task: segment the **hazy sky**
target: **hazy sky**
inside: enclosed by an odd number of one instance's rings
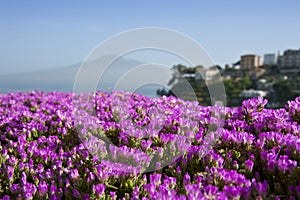
[[[282,51],[288,48],[300,48],[300,1],[296,0],[276,1],[267,0],[237,1],[232,0],[224,1],[219,0],[193,1],[161,1],[155,0],[147,1],[56,1],[28,1],[0,1],[0,74],[29,71],[69,66],[81,62],[96,45],[111,36],[125,30],[144,27],[160,27],[172,29],[183,33],[191,37],[204,47],[216,64],[223,65],[227,63],[232,63],[238,60],[241,54],[254,53],[261,55],[265,53],[275,53],[279,50]]]

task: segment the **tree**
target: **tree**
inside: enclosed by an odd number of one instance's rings
[[[178,65],[174,65],[172,68],[174,71],[172,75],[172,77],[169,81],[168,84],[169,86],[173,85],[182,78],[182,75],[184,71],[187,67],[183,65],[179,64]]]

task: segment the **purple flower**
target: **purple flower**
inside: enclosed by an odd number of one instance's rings
[[[148,183],[150,184],[146,184],[143,186],[146,191],[151,195],[153,195],[156,191],[156,185],[153,183]]]
[[[101,196],[104,192],[106,187],[104,186],[106,185],[100,184],[96,184],[98,185],[93,185],[93,192],[97,195],[95,196],[101,197]]]
[[[262,183],[260,182],[256,182],[254,178],[252,181],[252,185],[253,184],[255,191],[256,189],[257,193],[263,196],[266,194],[268,187],[268,182],[266,180]]]
[[[217,198],[216,196],[216,200],[228,200],[228,198],[226,194],[224,193],[226,192],[219,192]]]
[[[292,168],[297,166],[297,161],[295,161],[289,160],[287,155],[282,155],[284,156],[280,156],[277,163],[278,163],[278,169],[282,171],[286,171],[291,169]]]
[[[22,190],[23,193],[25,198],[29,199],[33,197],[37,190],[34,184],[28,183],[27,183],[23,185]]]
[[[20,188],[19,184],[12,184],[11,186],[10,184],[10,189],[13,194],[16,194],[20,192],[21,186]]]
[[[48,169],[45,174],[46,176],[46,178],[51,179],[55,178],[54,177],[54,175],[50,169]]]
[[[72,179],[76,179],[79,178],[79,174],[77,169],[72,169],[70,172],[70,176]]]
[[[203,197],[203,195],[200,189],[199,190],[199,185],[193,184],[189,184],[185,185],[185,187],[187,194],[188,199],[199,199]]]
[[[235,160],[234,159],[233,164],[234,169],[238,169],[239,168],[239,164],[237,160]]]
[[[12,156],[8,158],[8,161],[10,165],[16,165],[17,163],[17,159],[13,156]]]
[[[61,200],[61,197],[57,195],[53,195],[52,197],[51,195],[49,199],[52,200]]]
[[[246,169],[250,172],[252,172],[253,167],[254,165],[253,161],[248,159],[248,160],[245,161],[245,165]]]
[[[229,196],[233,198],[238,198],[240,195],[240,191],[241,193],[240,189],[234,186],[225,186],[224,189],[224,193],[225,193]]]
[[[156,185],[159,185],[161,183],[161,179],[162,175],[160,174],[151,174],[150,177],[150,182]]]
[[[10,200],[10,196],[6,195],[4,196],[3,196],[2,200]]]
[[[53,182],[50,187],[50,195],[54,195],[53,196],[56,194],[57,190],[57,188],[55,184]]]
[[[75,189],[72,190],[73,197],[77,198],[81,198],[81,195],[79,191]]]
[[[209,185],[205,187],[204,190],[207,197],[210,198],[216,197],[218,191],[218,187],[217,186]]]
[[[11,166],[7,166],[7,175],[9,180],[13,181],[14,169],[15,168]]]
[[[299,185],[295,187],[296,194],[299,195],[300,195],[300,185]]]
[[[48,185],[45,181],[41,181],[40,183],[39,181],[38,188],[38,192],[40,196],[44,196],[48,191]]]
[[[132,193],[133,199],[138,200],[139,198],[139,190],[138,186],[135,186]]]
[[[124,92],[81,94],[53,92],[49,93],[35,91],[26,93],[18,93],[0,94],[0,153],[2,181],[8,186],[5,190],[10,196],[4,195],[3,199],[28,199],[39,198],[60,199],[67,196],[80,199],[101,198],[109,196],[113,199],[196,199],[227,199],[272,198],[281,195],[288,199],[300,198],[300,182],[296,179],[299,167],[300,141],[300,97],[288,102],[285,108],[275,110],[264,108],[268,100],[261,98],[255,98],[244,101],[240,107],[228,108],[212,106],[204,107],[195,102],[186,101],[172,97],[164,97],[151,99],[137,94]],[[130,185],[131,191],[122,192],[117,196],[114,187],[119,188],[120,184],[131,180]],[[154,167],[165,169],[141,175],[142,170]],[[109,149],[102,138],[112,139]],[[273,181],[275,175],[276,180],[269,191],[268,182]],[[87,187],[81,187],[82,180]],[[167,159],[175,163],[166,163]],[[157,159],[151,160],[154,154]],[[279,185],[284,186],[277,191]]]
[[[83,194],[82,197],[84,200],[90,200],[90,195],[88,194]]]
[[[116,192],[112,191],[110,192],[110,196],[112,199],[116,199],[117,197]]]
[[[25,185],[27,182],[27,176],[25,172],[22,172],[21,175],[21,183]]]
[[[183,178],[183,183],[186,185],[190,183],[190,175],[187,173],[186,173]]]
[[[277,161],[273,159],[274,160],[269,160],[267,164],[267,166],[270,171],[274,171],[277,164]]]

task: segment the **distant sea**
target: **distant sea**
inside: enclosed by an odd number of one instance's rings
[[[36,90],[48,92],[54,92],[52,91],[63,92],[73,92],[73,85],[69,84],[55,84],[35,83],[3,83],[3,81],[0,85],[0,94],[4,94],[12,92],[28,92]],[[159,97],[156,93],[156,91],[159,87],[155,85],[149,85],[140,88],[134,92],[153,98]],[[104,86],[98,86],[97,90],[110,93],[112,90],[112,86],[111,88],[109,84]]]

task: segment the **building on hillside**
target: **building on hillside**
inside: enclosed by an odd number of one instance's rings
[[[185,73],[181,76],[183,76],[183,78],[195,78],[195,73]]]
[[[259,91],[260,90],[271,92],[273,91],[273,88],[274,82],[269,82],[265,79],[259,79],[256,83],[256,87]]]
[[[243,90],[241,94],[239,96],[243,98],[251,98],[260,96],[262,97],[266,97],[268,93],[267,91],[259,90],[250,89],[248,90]]]
[[[265,69],[261,68],[255,68],[249,72],[250,79],[255,80],[260,77],[264,75],[266,71]]]
[[[254,68],[262,65],[261,59],[260,56],[256,55],[249,54],[241,56],[240,61],[240,69],[245,70],[250,70]]]
[[[238,70],[225,70],[222,75],[222,78],[225,79],[235,79],[241,77],[245,76],[244,75],[244,73],[242,71]]]
[[[204,80],[204,81],[209,83],[210,82],[219,74],[219,71],[216,69],[211,68],[207,69],[203,68],[198,68],[195,73],[195,80]]]
[[[293,50],[289,49],[289,50],[284,51],[283,55],[280,55],[278,59],[278,63],[280,67],[280,71],[283,72],[299,72],[300,70],[300,49],[298,50]]]
[[[268,53],[270,54],[265,54],[264,57],[264,62],[263,60],[264,65],[275,65],[276,63],[276,55],[272,53]]]

